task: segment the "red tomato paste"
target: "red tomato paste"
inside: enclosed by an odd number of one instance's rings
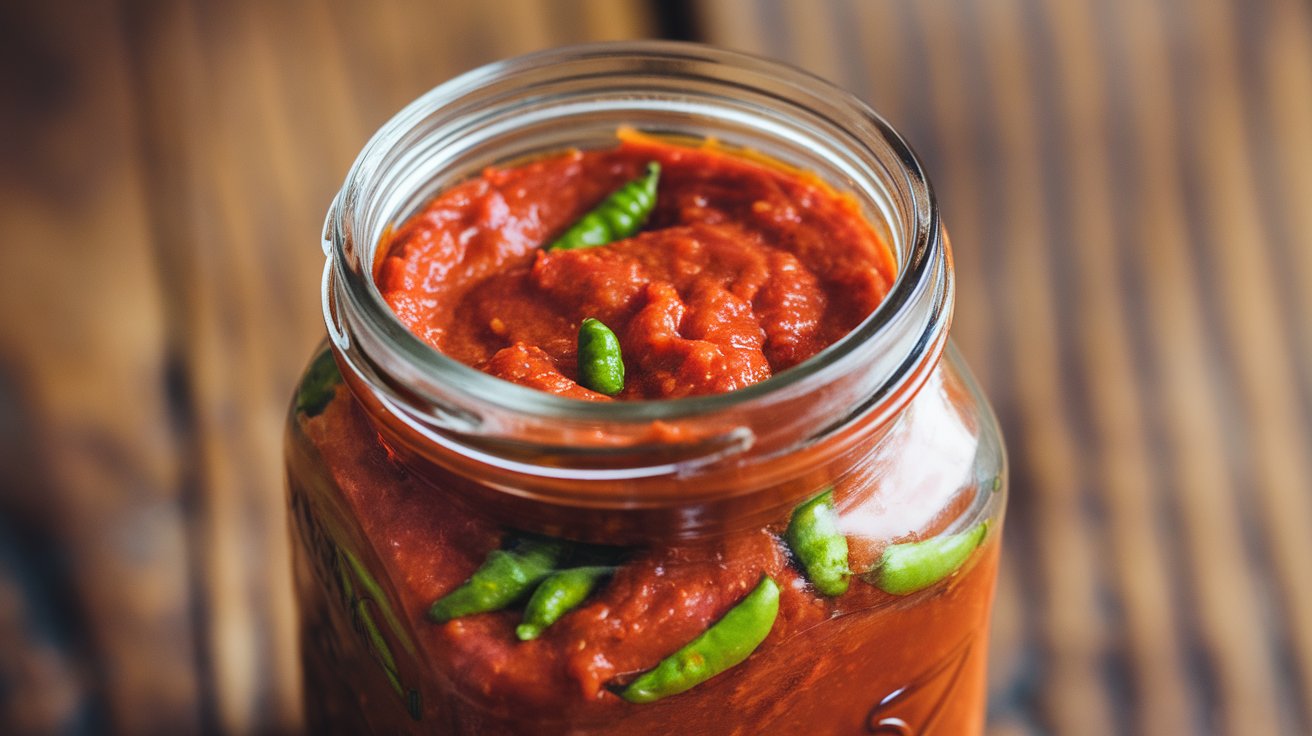
[[[895,268],[891,253],[848,196],[841,195],[813,177],[729,154],[712,147],[690,148],[631,137],[615,150],[564,153],[509,168],[492,169],[443,193],[396,232],[377,269],[377,283],[389,305],[413,332],[447,355],[496,376],[544,391],[580,398],[605,399],[577,383],[576,337],[581,320],[598,318],[619,335],[628,377],[621,399],[658,399],[729,391],[757,383],[807,359],[848,333],[875,309],[890,288]],[[651,160],[662,164],[658,200],[647,226],[634,237],[591,249],[546,251],[542,247],[618,187],[640,175]]]

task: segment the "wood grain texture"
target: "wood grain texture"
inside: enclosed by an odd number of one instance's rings
[[[642,0],[384,0],[368,3],[339,0],[93,0],[0,6],[0,210],[7,267],[0,269],[0,690],[0,733],[294,733],[300,723],[279,452],[287,391],[318,336],[319,231],[327,204],[366,137],[407,102],[451,75],[498,58],[574,41],[645,36],[676,25],[707,41],[793,61],[869,99],[917,148],[932,177],[955,249],[959,300],[953,335],[994,401],[1009,442],[1014,480],[992,643],[992,734],[1312,734],[1312,313],[1312,8],[1303,0],[700,0],[676,4],[687,17],[670,24],[670,5]]]
[[[5,166],[0,167],[0,222],[5,223],[5,268],[0,270],[0,344],[6,396],[21,401],[19,415],[7,419],[21,453],[5,452],[0,517],[6,543],[18,548],[14,578],[27,593],[18,625],[31,631],[47,630],[49,646],[43,653],[4,648],[5,660],[31,657],[17,668],[26,672],[52,656],[67,662],[44,670],[59,681],[16,679],[17,694],[4,702],[33,730],[74,723],[82,715],[73,701],[29,711],[50,687],[96,695],[97,717],[123,732],[196,729],[197,678],[191,649],[193,638],[179,463],[168,401],[164,298],[158,284],[148,228],[148,202],[123,38],[101,30],[116,23],[114,6],[89,1],[73,19],[46,5],[6,8],[6,52],[23,71],[7,110],[23,110],[24,116],[4,115]],[[23,564],[29,555],[53,555],[37,571]],[[144,693],[152,693],[150,712],[142,709]]]

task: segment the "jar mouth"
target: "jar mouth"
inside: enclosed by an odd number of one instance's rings
[[[872,409],[895,410],[889,399],[909,392],[941,354],[951,313],[950,269],[933,190],[911,148],[887,122],[854,95],[800,69],[746,54],[691,43],[646,41],[578,45],[522,56],[475,69],[438,86],[400,111],[369,140],[349,171],[325,223],[324,311],[329,333],[343,360],[395,411],[438,433],[495,436],[534,425],[606,426],[615,435],[646,436],[638,428],[769,410],[865,373],[842,398],[838,413],[814,427],[814,436]],[[640,129],[676,134],[728,127],[725,142],[739,144],[732,131],[740,131],[754,150],[760,141],[779,140],[781,148],[764,154],[797,158],[812,150],[831,185],[852,193],[893,244],[899,273],[882,303],[851,332],[811,358],[760,383],[727,393],[662,400],[595,402],[566,398],[507,382],[448,357],[410,332],[386,303],[373,278],[373,262],[387,229],[401,224],[435,193],[433,171],[442,170],[452,184],[490,161],[488,152],[494,140],[520,141],[519,155],[531,149],[519,131],[541,122],[536,152],[569,147],[570,135],[594,136],[613,122],[626,120]],[[579,119],[586,113],[599,118],[592,133],[560,121]],[[872,367],[872,351],[879,353],[880,368]],[[707,102],[711,93],[731,101]],[[555,133],[541,134],[553,120]]]

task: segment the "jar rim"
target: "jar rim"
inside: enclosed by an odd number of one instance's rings
[[[345,318],[358,320],[407,367],[406,374],[421,382],[432,382],[477,399],[486,406],[541,421],[562,420],[629,426],[694,419],[757,406],[822,387],[860,362],[861,349],[895,328],[909,305],[931,301],[936,305],[910,354],[864,404],[865,411],[906,390],[918,374],[923,379],[925,361],[936,363],[945,342],[952,301],[951,283],[933,283],[949,262],[934,194],[922,166],[909,145],[882,117],[856,96],[819,77],[786,64],[735,51],[686,42],[640,41],[584,44],[553,49],[495,62],[455,77],[414,100],[380,128],[362,149],[329,211],[324,236],[325,255],[324,300],[325,319],[334,343],[351,367],[362,360]],[[504,381],[448,357],[410,331],[389,308],[376,284],[371,261],[361,269],[348,242],[353,229],[351,208],[358,203],[364,183],[380,169],[389,153],[431,114],[499,81],[554,65],[621,59],[663,69],[677,69],[696,64],[727,65],[743,76],[795,92],[803,101],[783,101],[796,105],[824,103],[824,109],[842,111],[852,141],[870,148],[862,155],[882,154],[898,162],[910,195],[912,231],[905,233],[906,251],[896,253],[899,272],[880,305],[847,335],[807,360],[757,384],[726,393],[671,399],[609,402],[591,402],[563,397]],[[449,429],[462,422],[449,411],[438,423]]]

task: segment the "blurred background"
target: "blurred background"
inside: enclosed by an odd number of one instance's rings
[[[369,3],[334,0],[3,2],[0,6],[0,650],[0,733],[296,733],[298,692],[281,467],[281,425],[292,382],[321,333],[319,232],[328,203],[366,137],[409,100],[456,73],[518,52],[595,39],[662,37],[707,41],[789,60],[855,91],[900,129],[926,162],[956,247],[959,300],[954,336],[992,397],[1011,449],[1013,491],[993,636],[991,734],[1312,734],[1312,74],[1312,6],[1305,0],[387,0]]]

